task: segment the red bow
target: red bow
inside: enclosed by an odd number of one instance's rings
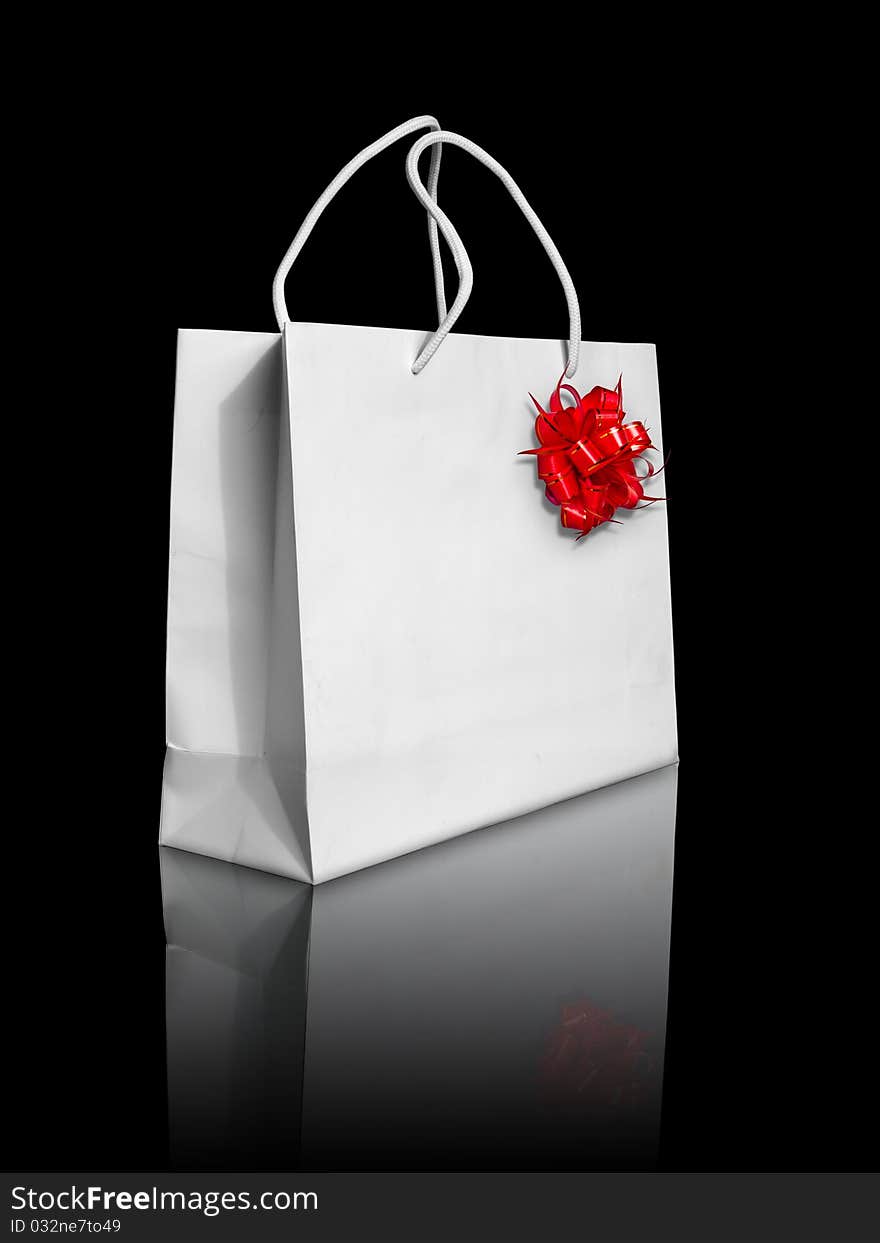
[[[538,476],[544,482],[547,499],[561,508],[561,526],[580,531],[579,539],[606,521],[618,521],[612,517],[618,507],[633,509],[643,499],[648,503],[665,498],[644,496],[642,481],[658,473],[646,461],[647,473],[641,476],[636,473],[635,459],[653,446],[647,431],[641,421],[624,424],[621,379],[613,391],[596,385],[583,399],[574,387],[562,383],[562,377],[551,397],[549,413],[532,397],[538,412],[535,428],[541,447],[521,452],[537,457]],[[571,395],[576,403],[572,406],[562,406],[561,391]]]

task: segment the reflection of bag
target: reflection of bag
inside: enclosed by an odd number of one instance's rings
[[[316,887],[172,850],[160,850],[167,949],[167,1015],[171,1158],[178,1169],[649,1168],[656,1156],[665,1028],[677,766],[672,766],[540,811],[499,828]],[[170,832],[191,819],[203,824],[264,821],[267,834],[276,830],[272,785],[265,761],[193,756],[171,751],[166,772],[166,806]]]
[[[186,331],[179,338],[173,465],[168,638],[168,743],[185,751],[269,758],[288,825],[274,834],[243,824],[220,834],[188,825],[164,842],[316,882],[672,762],[676,757],[666,523],[663,506],[625,515],[623,526],[604,526],[576,544],[536,486],[533,458],[516,456],[533,441],[529,391],[546,403],[564,365],[580,393],[624,379],[628,415],[649,427],[655,447],[661,444],[654,347],[581,342],[576,298],[558,252],[507,173],[468,141],[442,131],[418,140],[409,158],[409,178],[452,249],[461,285],[448,317],[440,291],[441,326],[427,344],[421,331],[288,322],[282,291],[285,274],[323,208],[354,169],[395,138],[438,123],[421,117],[380,140],[344,169],[308,216],[276,280],[276,308],[283,335]],[[470,294],[471,268],[458,234],[418,180],[419,149],[438,142],[464,148],[501,176],[548,251],[566,292],[572,324],[567,354],[558,341],[446,335]]]

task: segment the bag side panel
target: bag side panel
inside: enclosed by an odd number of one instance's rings
[[[311,881],[310,865],[290,813],[266,758],[196,753],[168,747],[163,774],[160,839],[162,845],[302,881]]]
[[[272,597],[277,451],[281,401],[281,348],[278,334],[181,330],[178,341],[172,474],[166,686],[166,737],[170,746],[192,751],[238,755],[263,754],[266,710],[267,655]]]
[[[291,437],[286,383],[279,435],[276,494],[274,582],[269,653],[269,673],[267,697],[266,750],[267,764],[296,842],[297,859],[302,861],[308,879],[312,880],[306,792],[307,777],[301,639],[293,494]]]

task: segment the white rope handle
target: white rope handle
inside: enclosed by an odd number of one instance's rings
[[[411,119],[390,131],[366,148],[342,168],[315,203],[304,220],[277,270],[273,284],[273,303],[279,330],[290,320],[284,293],[284,284],[292,266],[322,213],[343,186],[364,164],[398,140],[422,129],[440,130],[440,124],[433,116],[425,115]],[[447,314],[437,221],[433,216],[429,216],[429,238],[432,256],[438,319],[442,323]],[[429,171],[427,196],[430,202],[436,204],[437,190],[442,146],[434,147]]]
[[[569,314],[569,344],[566,376],[573,377],[578,365],[581,329],[579,305],[573,282],[559,252],[537,215],[505,168],[484,150],[468,139],[454,132],[439,130],[417,140],[410,150],[407,160],[407,176],[412,189],[438,225],[454,256],[460,279],[459,290],[452,306],[411,367],[413,374],[418,374],[428,363],[454,325],[470,294],[473,282],[472,269],[461,239],[454,227],[421,181],[418,169],[419,158],[427,147],[448,143],[466,151],[491,170],[503,183],[539,238],[557,273],[565,293]]]

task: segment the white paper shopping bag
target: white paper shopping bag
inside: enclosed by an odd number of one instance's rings
[[[654,347],[581,341],[576,295],[558,252],[506,170],[466,139],[437,129],[416,142],[408,159],[409,180],[452,250],[461,283],[448,315],[438,283],[439,329],[427,341],[422,331],[289,322],[283,281],[325,202],[353,170],[347,166],[311,212],[276,277],[275,299],[281,334],[182,333],[175,427],[169,620],[169,744],[192,752],[268,757],[287,822],[270,835],[246,823],[223,837],[195,824],[163,841],[317,882],[676,761],[676,747],[666,521],[662,505],[636,505],[646,488],[648,431],[655,465],[663,451]],[[570,313],[570,341],[478,337],[450,332],[470,292],[471,264],[457,231],[435,202],[436,161],[429,190],[419,182],[418,156],[443,144],[462,147],[499,176],[529,220],[562,282]],[[530,393],[544,412],[536,423]]]

